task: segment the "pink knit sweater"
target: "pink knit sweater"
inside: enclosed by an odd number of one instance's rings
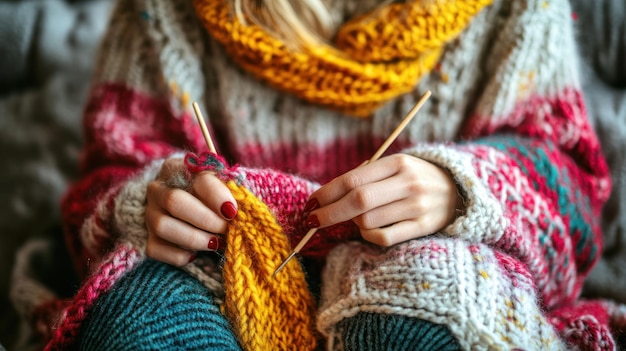
[[[84,121],[86,147],[82,159],[83,178],[71,188],[62,203],[67,242],[78,271],[87,279],[60,323],[50,348],[63,343],[89,311],[89,306],[123,274],[143,258],[146,234],[144,224],[145,185],[154,178],[164,158],[206,149],[188,101],[198,101],[205,112],[220,153],[239,168],[249,187],[269,204],[295,244],[304,233],[303,208],[309,194],[321,184],[367,160],[426,89],[434,95],[389,151],[402,152],[431,161],[449,170],[465,193],[468,211],[440,233],[385,249],[365,245],[349,222],[321,231],[301,253],[325,265],[317,326],[332,348],[339,347],[336,325],[359,312],[396,313],[447,325],[464,349],[609,350],[616,348],[612,333],[626,326],[626,309],[606,301],[583,301],[579,296],[584,279],[602,251],[599,215],[612,187],[597,138],[588,121],[578,81],[577,62],[569,4],[564,0],[497,1],[478,15],[460,37],[451,42],[436,69],[416,84],[415,91],[386,104],[367,119],[356,119],[310,105],[272,89],[233,64],[223,50],[201,27],[189,1],[119,0],[103,46]],[[327,2],[338,19],[350,17],[358,7],[369,8],[376,0],[344,0]]]

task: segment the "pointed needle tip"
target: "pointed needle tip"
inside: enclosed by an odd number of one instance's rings
[[[286,265],[295,255],[297,253],[294,251],[287,257],[275,271],[272,275],[272,278],[274,278]]]

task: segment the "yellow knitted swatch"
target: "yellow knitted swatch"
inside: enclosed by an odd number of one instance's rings
[[[194,0],[196,11],[209,33],[224,46],[227,52],[237,64],[281,91],[287,92],[311,103],[329,107],[354,116],[365,117],[386,102],[399,95],[411,91],[424,74],[432,70],[439,58],[445,44],[458,35],[478,12],[493,0],[431,1],[426,5],[418,0],[405,4],[393,4],[349,22],[339,29],[333,47],[325,46],[307,48],[307,52],[295,52],[258,26],[241,24],[229,10],[228,0]]]
[[[285,234],[268,207],[246,188],[238,185],[233,181],[229,181],[227,185],[238,204],[238,214],[230,224],[226,240],[225,258],[223,270],[223,280],[225,295],[224,310],[244,349],[261,351],[274,350],[314,350],[317,344],[314,325],[315,311],[315,303],[308,289],[303,270],[297,262],[289,263],[279,276],[271,277],[274,271],[291,251],[291,247]]]

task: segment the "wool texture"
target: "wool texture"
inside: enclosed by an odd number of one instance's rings
[[[238,214],[231,222],[226,238],[226,248],[224,253],[223,272],[225,298],[224,309],[245,350],[314,350],[317,345],[316,335],[314,326],[315,304],[307,285],[302,267],[294,262],[285,267],[285,273],[272,278],[274,272],[291,251],[291,246],[286,235],[268,207],[252,193],[235,180],[227,179],[224,161],[211,154],[198,156],[190,155],[185,158],[192,173],[207,171],[214,171],[223,178],[238,204]]]
[[[103,294],[109,291],[116,282],[127,272],[131,270],[141,262],[141,255],[135,250],[121,244],[117,249],[107,255],[94,273],[84,284],[72,299],[63,309],[59,316],[60,320],[57,320],[53,326],[54,333],[52,337],[46,345],[44,350],[67,350],[76,349],[76,338],[85,319],[98,298]]]
[[[211,294],[206,290],[202,284],[178,268],[159,262],[147,259],[124,277],[96,303],[77,336],[78,349],[87,351],[110,350],[241,350],[228,321],[221,313]]]
[[[341,323],[363,313],[390,315],[444,325],[462,349],[615,350],[618,333],[626,327],[625,308],[608,301],[590,301],[579,299],[583,283],[602,252],[601,210],[611,191],[611,180],[597,137],[589,123],[579,84],[571,11],[567,0],[495,1],[474,16],[456,38],[448,40],[436,65],[406,93],[389,100],[365,118],[357,118],[274,88],[238,64],[218,36],[207,31],[192,1],[127,0],[118,2],[102,47],[96,77],[85,112],[84,177],[71,187],[62,204],[67,245],[84,282],[75,299],[59,306],[52,345],[69,346],[94,303],[143,258],[147,233],[145,227],[146,186],[157,175],[160,161],[192,152],[202,156],[205,144],[188,102],[199,101],[221,156],[236,167],[218,168],[246,215],[234,223],[245,234],[227,238],[227,250],[245,249],[248,254],[229,251],[224,262],[204,260],[184,269],[199,279],[222,305],[242,345],[254,349],[258,324],[238,324],[238,319],[267,315],[266,321],[284,321],[291,308],[273,305],[274,300],[293,306],[312,306],[296,263],[289,263],[289,278],[294,275],[299,302],[280,294],[289,282],[253,281],[253,273],[265,278],[287,253],[304,233],[305,203],[315,188],[367,160],[428,88],[434,95],[388,151],[416,156],[448,170],[466,197],[466,212],[438,233],[383,249],[363,242],[352,221],[323,229],[301,252],[310,273],[323,268],[315,331],[304,316],[296,332],[306,336],[301,341],[308,346],[319,331],[328,349],[341,349],[345,340]],[[356,18],[362,9],[374,9],[381,0],[339,0],[326,3],[336,19]],[[280,328],[264,334],[263,342],[289,343]],[[258,232],[260,221],[269,236],[247,234]],[[257,291],[254,297],[246,295],[249,288]]]
[[[346,351],[353,350],[367,351],[406,350],[412,349],[423,350],[455,351],[460,350],[459,345],[446,327],[419,319],[389,314],[360,313],[355,316],[342,321],[339,326],[342,331],[342,343]]]
[[[306,52],[295,52],[279,40],[271,37],[260,27],[241,24],[234,14],[230,13],[227,1],[196,0],[194,4],[201,19],[211,35],[224,45],[227,52],[241,66],[278,89],[295,95],[317,105],[327,106],[352,115],[364,117],[392,98],[412,90],[422,76],[432,70],[439,58],[444,45],[456,36],[483,7],[490,4],[490,0],[453,1],[433,2],[412,1],[407,4],[394,4],[386,6],[372,15],[350,21],[337,32],[334,45],[306,48]]]

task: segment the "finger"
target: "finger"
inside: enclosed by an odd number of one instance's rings
[[[380,228],[404,221],[413,220],[426,212],[414,202],[404,198],[403,200],[392,202],[382,206],[373,209],[354,217],[352,220],[360,229],[364,229],[366,230]]]
[[[188,223],[198,228],[208,232],[222,234],[226,233],[227,227],[227,221],[207,207],[204,203],[194,196],[186,191],[178,189],[172,189],[159,182],[151,186],[162,187],[161,191],[153,191],[149,192],[149,196],[159,196],[157,200],[161,207],[172,216]]]
[[[384,158],[375,162],[369,163],[347,172],[326,184],[311,194],[310,198],[317,199],[320,207],[334,202],[343,197],[351,191],[366,184],[376,182],[392,176],[397,173],[397,168],[389,164],[389,158]]]
[[[389,178],[373,183],[363,185],[353,189],[344,196],[336,201],[311,212],[309,219],[314,216],[317,220],[320,227],[324,227],[352,219],[376,208],[405,199],[409,194],[407,183],[394,178]],[[315,223],[306,223],[310,226]],[[406,212],[403,209],[402,213]]]
[[[361,229],[360,233],[363,239],[374,244],[384,247],[388,247],[405,241],[425,236],[431,234],[425,226],[423,226],[420,220],[412,220],[408,221],[402,221],[386,227],[371,229]]]
[[[193,251],[183,249],[174,245],[172,245],[154,235],[151,235],[147,243],[146,251],[146,255],[156,260],[180,267],[194,260],[195,258],[195,252]]]
[[[173,217],[166,213],[155,210],[146,210],[146,223],[148,231],[163,240],[186,250],[199,251],[214,251],[219,250],[223,240],[218,236],[214,234],[208,233],[193,226],[185,222]]]
[[[227,186],[210,172],[204,172],[194,178],[192,186],[192,192],[209,208],[216,213],[220,214],[224,219],[229,220],[233,219],[237,213],[237,204],[235,200]]]

